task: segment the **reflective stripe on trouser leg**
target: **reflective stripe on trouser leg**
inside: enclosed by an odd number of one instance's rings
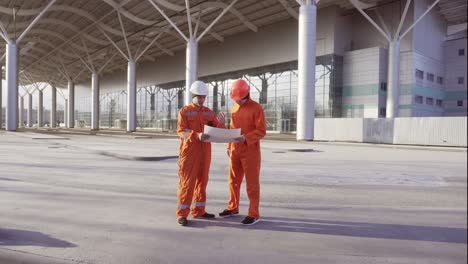
[[[228,203],[227,210],[238,210],[239,206],[240,193],[240,189],[244,174],[244,171],[242,167],[241,161],[239,157],[233,153],[231,153],[230,166],[229,177],[228,182],[230,193],[230,197]]]
[[[186,209],[190,208],[190,205],[183,204],[179,204],[178,207],[180,209]]]
[[[192,178],[194,177],[186,177],[185,175],[181,175],[179,180],[179,185],[177,197],[178,197],[178,206],[176,212],[177,218],[182,217],[186,217],[189,215],[190,211],[191,197],[193,196],[193,192],[195,183],[195,179]]]

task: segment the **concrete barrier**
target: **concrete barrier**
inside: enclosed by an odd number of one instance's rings
[[[363,142],[370,143],[379,143],[392,144],[394,136],[394,119],[378,118],[369,118],[363,120]]]
[[[409,117],[407,118],[397,118],[393,119],[381,118],[315,118],[314,140],[323,141],[337,141],[356,142],[375,143],[398,144],[437,146],[446,146],[467,147],[467,117]]]
[[[428,145],[443,146],[467,146],[467,117],[414,117],[412,118],[396,118],[394,129],[395,133],[393,141],[394,144]]]
[[[359,142],[363,142],[363,118],[316,118],[315,121],[314,130],[315,140],[332,141],[344,141]]]

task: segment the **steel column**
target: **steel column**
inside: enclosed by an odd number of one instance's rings
[[[316,21],[317,9],[314,3],[308,2],[301,5],[299,9],[299,15],[298,66],[298,88],[297,111],[297,123],[296,140],[313,140],[314,136],[315,101],[315,71],[316,49]]]
[[[191,98],[190,87],[193,82],[197,80],[197,71],[198,49],[198,45],[196,41],[197,40],[191,39],[187,42],[186,57],[186,79],[185,100],[184,98],[185,105],[189,105],[191,102]]]
[[[0,62],[0,129],[2,129],[3,119],[3,112],[2,108],[3,110],[2,101],[2,86],[3,84],[2,77],[3,79],[2,74],[2,65]],[[0,61],[1,63],[1,58]]]
[[[6,122],[6,130],[11,131],[16,131],[18,123],[18,49],[17,45],[15,41],[11,40],[6,46],[6,72],[7,94]]]
[[[37,127],[43,127],[43,91],[39,90],[38,91],[38,99],[37,116]]]
[[[67,118],[68,124],[68,128],[74,128],[75,118],[74,114],[75,112],[75,98],[74,100],[75,94],[75,89],[74,84],[72,80],[69,80],[68,83],[68,91],[69,95],[68,100],[68,114]]]
[[[127,132],[132,132],[136,131],[136,63],[133,61],[129,60],[128,62],[127,77]]]
[[[68,99],[65,99],[64,102],[64,124],[67,129],[68,127]]]
[[[388,74],[387,102],[386,107],[386,118],[394,118],[399,116],[398,113],[399,100],[400,80],[399,76],[400,72],[400,41],[396,40],[389,43],[389,51]]]
[[[24,117],[23,119],[24,111],[24,97],[21,96],[19,99],[19,127],[24,127]]]
[[[32,127],[33,125],[32,117],[33,117],[32,101],[33,99],[32,94],[28,94],[28,104],[27,121],[27,125],[28,127]]]
[[[56,97],[57,93],[57,89],[55,86],[51,86],[51,102],[50,121],[50,127],[55,128],[56,128],[56,110],[57,102]]]
[[[99,77],[97,73],[92,73],[91,85],[92,87],[92,106],[91,129],[95,130],[99,129],[99,81]]]

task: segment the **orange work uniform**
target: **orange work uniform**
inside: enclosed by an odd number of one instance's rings
[[[190,208],[193,200],[192,214],[193,218],[205,214],[206,190],[211,160],[211,143],[204,142],[200,140],[198,135],[204,131],[204,125],[210,125],[216,127],[225,127],[225,124],[219,124],[214,111],[204,106],[200,107],[194,104],[192,104],[182,108],[179,112],[177,133],[181,139],[179,159],[179,184],[177,197],[178,199],[178,206],[176,212],[177,218],[189,216]]]
[[[259,208],[260,186],[259,180],[261,160],[260,141],[266,134],[266,123],[263,108],[257,103],[249,98],[243,105],[234,104],[231,110],[231,117],[230,129],[241,128],[241,133],[245,138],[245,143],[229,143],[228,148],[230,155],[230,168],[228,181],[230,192],[230,197],[227,209],[230,210],[238,211],[241,184],[244,176],[246,177],[246,188],[248,197],[250,201],[248,216],[255,218],[259,218]]]

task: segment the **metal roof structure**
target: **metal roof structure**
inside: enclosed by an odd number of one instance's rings
[[[187,40],[184,36],[200,36],[200,42],[223,41],[225,37],[247,31],[256,31],[261,27],[298,16],[299,1],[293,0],[159,0],[0,0],[0,36],[4,34],[2,40],[22,38],[19,44],[19,78],[22,85],[38,82],[52,82],[58,87],[66,87],[67,78],[73,77],[76,82],[89,79],[91,72],[102,70],[104,74],[126,69],[128,58],[139,58],[138,62],[153,61],[165,54],[172,55],[179,50],[185,49]],[[439,4],[440,11],[448,23],[466,22],[466,0],[441,0]],[[337,4],[346,10],[355,8],[346,0],[321,0],[318,4],[319,8]],[[369,0],[365,4],[373,4],[390,1]],[[5,45],[0,45],[0,58],[5,52]],[[171,21],[176,25],[180,32],[171,25]]]
[[[467,0],[441,0],[438,5],[439,6],[439,10],[442,15],[446,20],[448,24],[448,25],[452,25],[456,24],[465,23],[467,22]]]

